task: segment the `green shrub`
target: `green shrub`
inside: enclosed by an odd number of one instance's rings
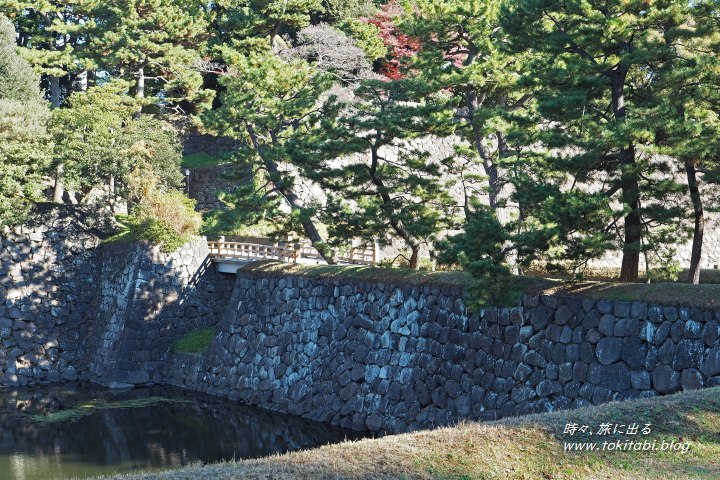
[[[173,352],[196,353],[205,353],[207,350],[215,335],[217,328],[214,326],[191,332],[181,339],[174,341],[170,346],[170,351]]]
[[[144,161],[129,176],[130,198],[138,202],[128,216],[117,218],[125,230],[121,235],[117,235],[111,240],[144,241],[149,241],[160,245],[162,251],[169,253],[191,240],[196,236],[202,223],[202,215],[194,210],[196,202],[186,197],[181,191],[164,187],[160,183],[160,178],[148,163]]]
[[[671,261],[659,267],[653,268],[648,271],[647,278],[652,282],[677,282],[679,275],[682,271],[682,268],[679,263],[675,261]]]

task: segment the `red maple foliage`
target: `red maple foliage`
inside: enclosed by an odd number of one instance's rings
[[[387,4],[380,6],[380,11],[372,18],[364,19],[365,22],[375,25],[380,29],[379,36],[390,52],[387,58],[381,60],[378,72],[383,75],[392,80],[398,80],[406,77],[400,72],[401,61],[403,57],[410,57],[420,51],[422,46],[419,40],[408,36],[400,32],[395,25],[395,19],[404,13],[402,6],[396,0],[392,0]]]

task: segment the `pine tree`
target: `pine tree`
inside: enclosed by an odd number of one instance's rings
[[[183,111],[182,105],[188,103],[201,110],[211,98],[212,93],[202,88],[203,80],[199,70],[202,63],[201,54],[208,35],[209,16],[205,3],[197,1],[187,2],[156,0],[128,0],[120,2],[93,1],[86,6],[89,19],[87,24],[82,27],[88,34],[87,51],[91,52],[97,65],[118,77],[134,81],[134,93],[137,98],[149,98],[149,103],[159,102],[163,107]]]
[[[678,54],[665,40],[672,38],[689,17],[688,4],[680,1],[650,2],[639,0],[616,3],[597,0],[559,3],[541,0],[516,0],[508,11],[503,25],[515,52],[533,51],[524,79],[533,89],[547,127],[541,130],[540,139],[549,150],[544,160],[536,163],[539,182],[541,188],[554,192],[545,198],[567,198],[567,184],[576,200],[565,205],[570,219],[578,216],[571,210],[578,202],[595,215],[606,217],[598,234],[621,231],[620,247],[623,252],[620,280],[630,282],[637,281],[640,252],[657,249],[663,243],[678,241],[678,220],[682,214],[682,205],[672,202],[683,190],[671,177],[671,164],[657,156],[656,125],[663,122],[662,118],[652,119],[659,113],[658,106],[667,102],[667,93],[656,88],[655,76]],[[609,209],[614,200],[621,206]]]
[[[457,106],[463,108],[465,120],[456,130],[473,149],[464,153],[479,159],[486,178],[486,192],[490,208],[495,212],[502,204],[501,192],[507,179],[501,165],[503,159],[514,153],[507,137],[516,128],[510,116],[521,111],[533,97],[518,84],[518,72],[524,61],[521,54],[510,55],[502,49],[506,34],[498,27],[501,1],[469,0],[420,0],[406,3],[407,14],[399,19],[399,29],[409,37],[417,39],[420,45],[412,65],[418,75],[444,95],[454,97]]]
[[[268,50],[264,52],[243,54],[227,50],[223,54],[229,63],[230,73],[221,77],[219,81],[226,91],[220,96],[221,107],[203,115],[202,120],[205,130],[216,134],[244,140],[245,146],[237,154],[238,161],[249,165],[253,172],[260,171],[265,180],[263,184],[268,191],[256,192],[261,196],[279,194],[291,208],[291,215],[286,219],[300,226],[308,239],[328,263],[335,263],[334,254],[320,234],[316,225],[316,212],[313,206],[302,200],[297,193],[295,186],[297,174],[291,149],[293,142],[308,134],[316,124],[320,97],[332,84],[331,76],[318,71],[303,60],[285,60]]]
[[[94,65],[83,56],[83,48],[87,39],[82,27],[88,22],[79,0],[71,0],[62,2],[44,1],[28,1],[0,0],[0,10],[5,11],[17,25],[18,33],[18,42],[22,54],[42,76],[42,83],[53,108],[58,108],[74,88],[84,88],[83,81],[87,80],[88,70]]]
[[[655,142],[658,152],[676,160],[685,172],[693,219],[693,237],[688,282],[696,285],[699,281],[705,223],[704,209],[708,199],[712,208],[718,205],[713,194],[702,194],[706,183],[718,183],[720,170],[720,123],[718,116],[720,105],[720,56],[716,53],[720,32],[716,21],[715,2],[695,2],[689,5],[678,5],[678,13],[667,22],[663,31],[663,41],[669,52],[663,63],[658,63],[649,86],[658,102],[646,117],[655,131]]]
[[[229,47],[236,51],[262,53],[269,49],[277,55],[285,43],[281,36],[287,29],[295,31],[310,24],[312,12],[321,12],[323,9],[321,0],[219,0],[212,5],[215,16],[214,26],[215,34],[211,44],[218,47]]]
[[[309,136],[296,144],[294,157],[301,172],[328,193],[323,213],[331,238],[342,242],[360,238],[371,244],[388,245],[399,240],[410,253],[407,258],[410,268],[418,269],[421,247],[431,245],[441,231],[455,226],[454,218],[458,212],[456,201],[447,193],[451,182],[443,179],[452,163],[451,159],[431,159],[428,152],[413,146],[414,140],[433,134],[442,135],[452,131],[452,110],[441,104],[425,102],[423,93],[429,93],[427,87],[414,80],[394,81],[366,80],[355,90],[354,101],[329,107],[323,118],[323,128],[317,130],[316,136]]]

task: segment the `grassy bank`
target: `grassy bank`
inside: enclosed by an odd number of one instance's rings
[[[645,302],[651,304],[694,307],[705,309],[715,309],[720,307],[720,284],[705,284],[695,285],[679,283],[668,283],[634,284],[603,282],[570,282],[531,276],[513,276],[514,287],[530,294],[547,294],[568,295],[598,299]],[[472,276],[461,270],[436,272],[366,266],[341,266],[292,264],[268,261],[250,263],[241,269],[269,276],[296,275],[337,280],[397,283],[423,286],[428,285],[459,287],[467,287],[475,281]]]
[[[596,407],[509,419],[491,423],[467,423],[454,427],[341,444],[261,459],[195,467],[161,473],[108,477],[104,478],[144,480],[346,479],[350,480],[431,479],[697,479],[720,478],[720,389],[715,388],[652,399],[610,404]],[[655,444],[658,451],[623,451],[567,452],[564,446],[566,442],[591,442],[601,448],[604,442],[623,445],[630,440]],[[625,425],[624,430],[636,423],[640,428],[636,435],[597,435],[603,424]],[[594,435],[576,432],[572,435],[564,433],[567,424],[587,425]],[[681,446],[677,451],[659,451],[663,443]],[[650,432],[643,435],[642,430],[648,423]]]

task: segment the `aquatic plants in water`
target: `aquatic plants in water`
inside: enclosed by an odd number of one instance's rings
[[[32,421],[42,423],[68,422],[72,422],[101,410],[129,408],[138,408],[145,407],[160,403],[190,403],[190,400],[180,399],[172,399],[163,397],[153,396],[147,398],[123,400],[119,401],[109,401],[102,399],[98,399],[90,400],[81,404],[74,408],[63,410],[45,415],[36,414],[28,416]]]

